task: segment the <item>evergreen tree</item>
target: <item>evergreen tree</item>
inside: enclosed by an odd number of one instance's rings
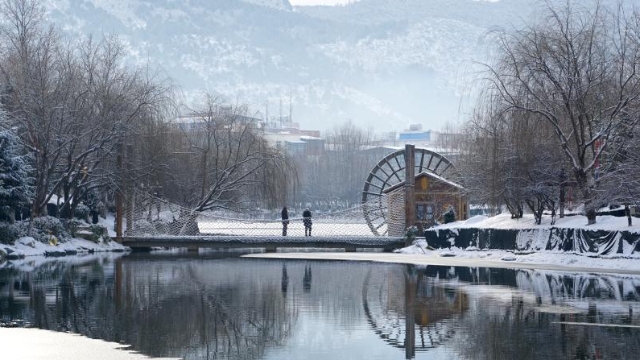
[[[6,220],[13,221],[14,217],[14,210],[29,202],[32,194],[32,186],[33,180],[30,174],[31,169],[28,156],[24,154],[20,141],[14,130],[5,130],[0,132],[0,218]]]

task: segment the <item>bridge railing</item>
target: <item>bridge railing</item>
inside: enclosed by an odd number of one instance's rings
[[[130,207],[127,215],[125,236],[147,237],[160,236],[190,236],[207,235],[230,236],[283,236],[283,224],[278,210],[271,219],[243,218],[232,213],[214,212],[194,212],[163,200],[150,196]],[[362,205],[351,208],[332,212],[312,212],[311,231],[312,236],[355,236],[370,237],[374,236],[364,216]],[[305,229],[302,217],[290,217],[287,227],[287,236],[305,236]]]

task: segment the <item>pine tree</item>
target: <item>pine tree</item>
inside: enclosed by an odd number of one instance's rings
[[[32,188],[33,179],[30,174],[31,168],[28,155],[25,155],[19,139],[14,130],[5,130],[0,132],[0,217],[13,222],[14,216],[14,210],[24,204],[29,202],[32,194]]]

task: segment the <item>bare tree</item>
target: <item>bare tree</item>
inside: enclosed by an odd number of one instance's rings
[[[354,125],[350,120],[329,130],[325,137],[324,151],[311,154],[299,154],[297,162],[301,175],[301,201],[326,205],[331,202],[338,202],[345,206],[356,203],[360,200],[362,187],[368,173],[375,164],[380,160],[377,154],[370,156],[368,150],[376,146],[380,143],[371,129],[365,129]]]
[[[238,106],[224,105],[218,98],[208,95],[203,106],[175,125],[180,129],[181,146],[177,152],[181,160],[176,164],[182,168],[170,186],[177,193],[184,188],[184,181],[191,186],[192,190],[182,194],[181,202],[197,212],[218,209],[238,210],[246,208],[252,201],[247,195],[254,187],[264,187],[271,188],[280,176],[270,177],[265,174],[280,174],[288,169],[283,153],[272,147],[266,142],[259,127],[258,119],[248,116],[246,106]]]
[[[0,71],[6,90],[3,101],[20,132],[23,142],[34,155],[34,165],[36,182],[32,210],[34,217],[43,214],[46,204],[58,194],[63,216],[71,217],[76,207],[87,191],[114,183],[112,162],[116,146],[126,137],[131,137],[138,123],[149,117],[169,99],[169,86],[144,69],[129,70],[123,66],[124,55],[122,46],[116,38],[108,37],[96,42],[91,38],[83,42],[65,41],[54,27],[44,28],[41,3],[34,0],[3,0],[2,13],[6,25],[0,30],[3,41]]]
[[[557,142],[552,128],[547,123],[538,121],[534,115],[509,108],[501,108],[499,103],[491,102],[493,94],[487,93],[488,99],[482,98],[481,102],[489,106],[485,108],[478,107],[476,114],[466,125],[463,132],[465,138],[460,147],[459,166],[465,178],[465,182],[474,203],[483,204],[496,208],[505,205],[513,218],[522,217],[525,205],[534,215],[537,223],[541,222],[543,211],[549,209],[554,214],[558,205],[560,173],[563,166],[563,158],[557,155],[558,149]]]
[[[597,179],[604,162],[609,160],[603,154],[621,129],[635,126],[638,118],[638,101],[640,93],[640,78],[637,72],[640,59],[637,24],[632,16],[627,15],[623,6],[611,10],[598,3],[592,8],[583,7],[574,1],[568,1],[558,8],[546,2],[543,18],[537,23],[522,30],[500,34],[500,58],[497,65],[489,68],[491,88],[496,94],[494,98],[504,110],[515,110],[532,115],[549,124],[555,132],[559,153],[566,161],[568,168],[580,191],[589,223],[595,223]]]

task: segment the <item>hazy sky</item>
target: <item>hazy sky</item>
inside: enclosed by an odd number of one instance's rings
[[[350,2],[355,2],[359,0],[289,0],[291,4],[295,6],[316,5],[333,5],[346,4]]]

